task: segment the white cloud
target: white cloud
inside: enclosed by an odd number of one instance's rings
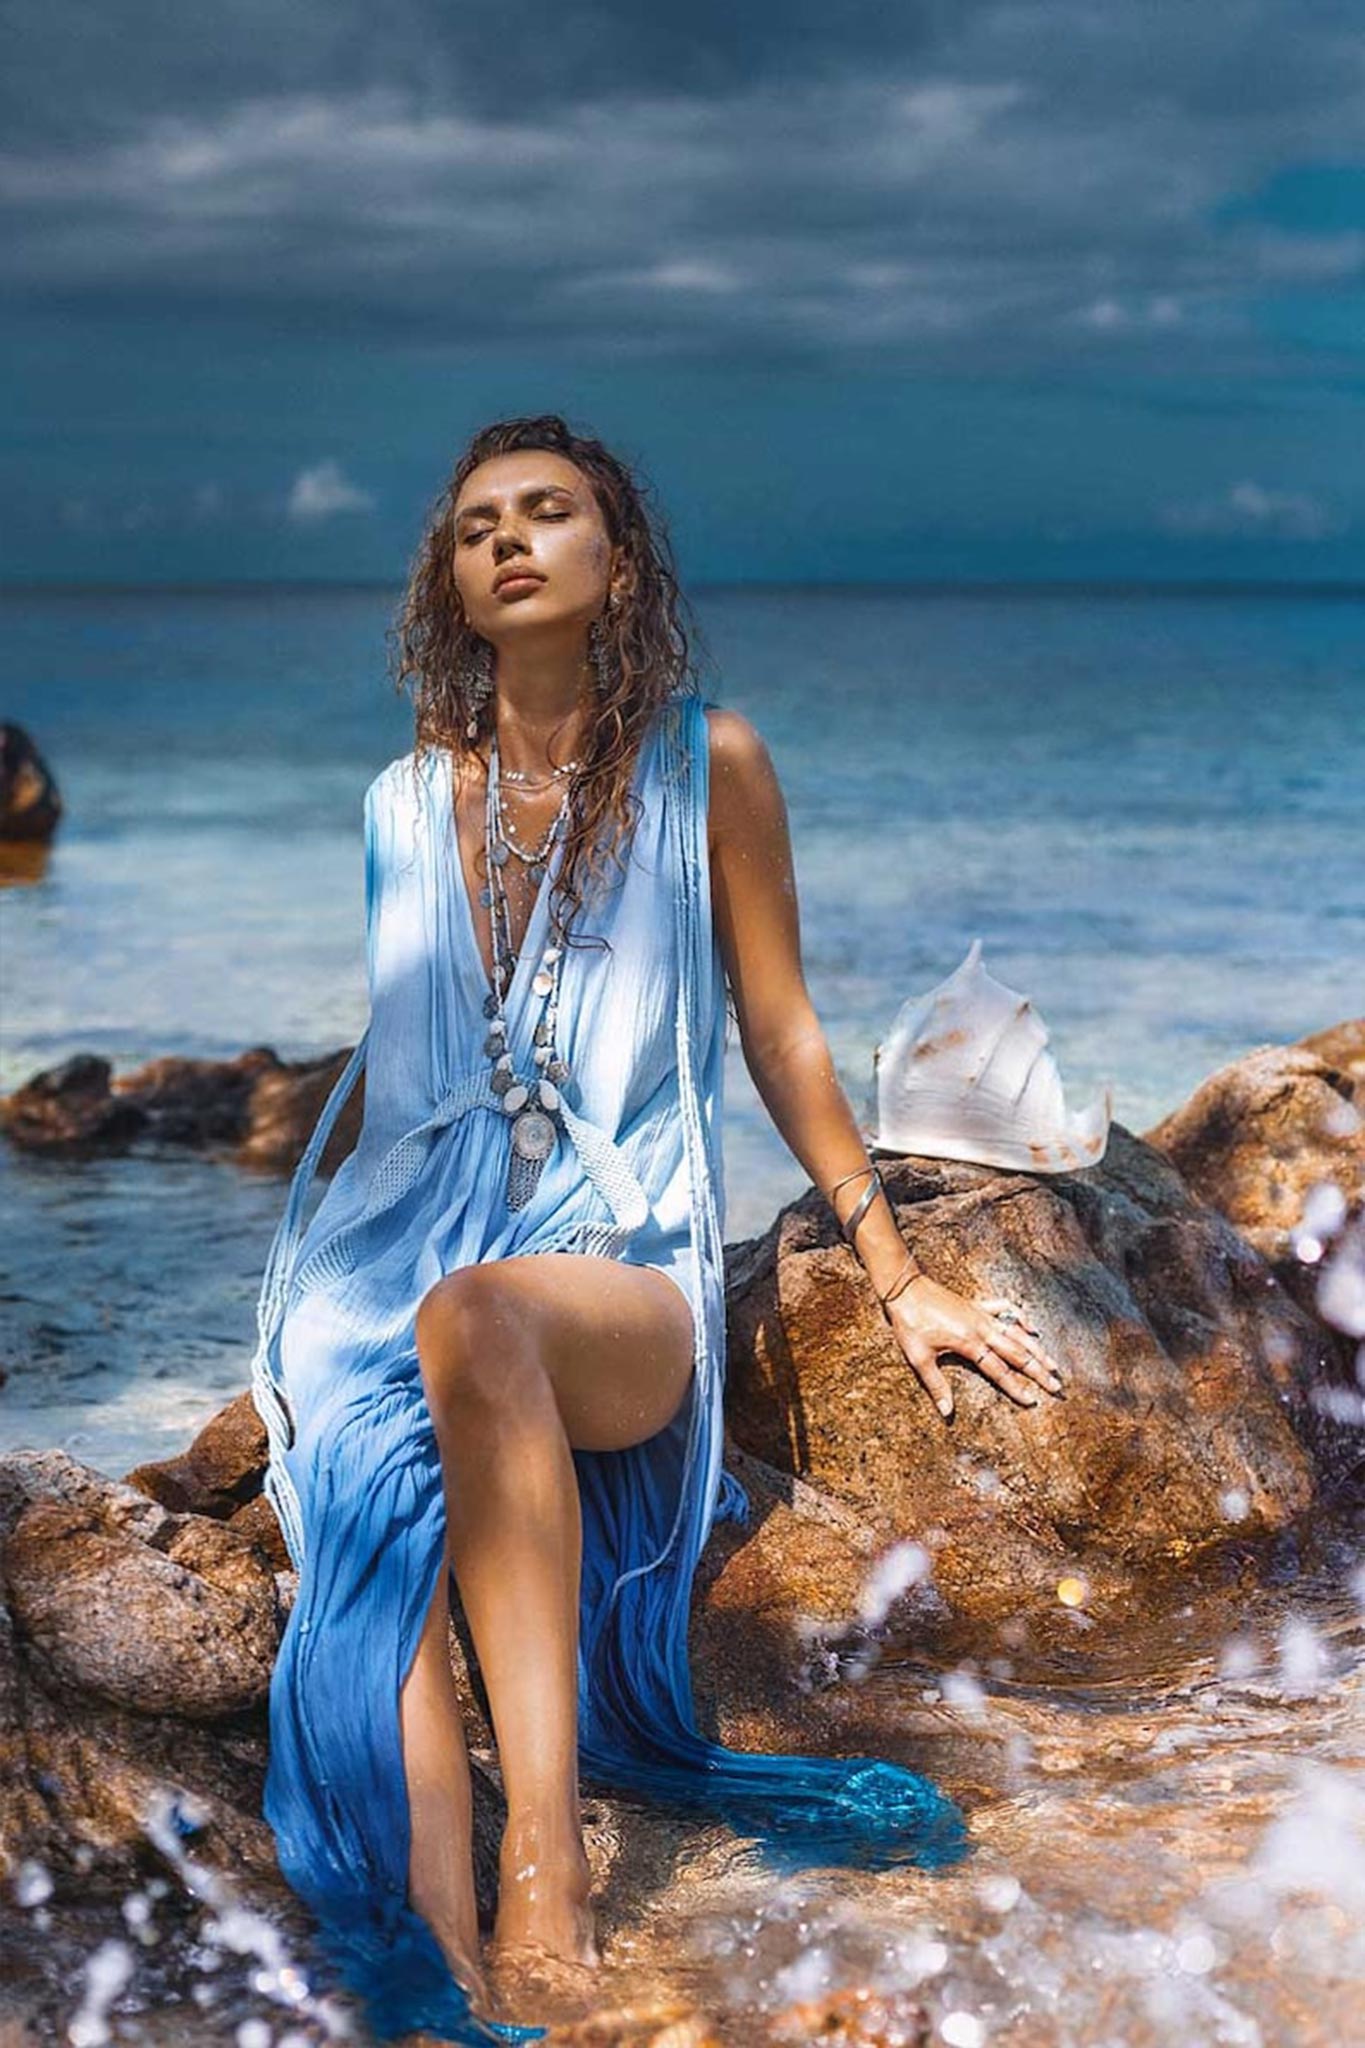
[[[1293,540],[1315,540],[1344,531],[1349,522],[1320,499],[1308,493],[1273,489],[1248,478],[1230,485],[1221,494],[1200,500],[1168,505],[1160,514],[1160,523],[1171,533],[1203,537],[1260,537]]]
[[[369,510],[374,502],[372,495],[351,481],[335,460],[330,458],[298,472],[291,486],[286,509],[289,519],[302,523],[318,522],[344,513]]]

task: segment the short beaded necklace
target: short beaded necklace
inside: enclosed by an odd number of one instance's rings
[[[490,1084],[511,1124],[506,1198],[509,1209],[521,1209],[531,1200],[545,1164],[555,1150],[560,1127],[560,1085],[570,1078],[570,1068],[555,1046],[565,929],[554,915],[550,934],[530,983],[531,995],[543,1005],[532,1035],[533,1074],[523,1079],[515,1071],[504,1004],[518,963],[513,949],[509,901],[502,872],[513,855],[526,865],[529,879],[540,886],[545,881],[553,844],[562,832],[572,793],[568,786],[540,846],[524,848],[503,816],[498,746],[495,735],[490,746],[485,808],[485,849],[489,879],[479,898],[490,911],[493,963],[492,986],[482,1006],[490,1025],[482,1049],[493,1065]],[[559,772],[566,776],[577,763],[568,763]]]

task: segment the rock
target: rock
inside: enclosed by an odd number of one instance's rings
[[[1031,1176],[928,1158],[883,1162],[883,1175],[904,1236],[929,1273],[971,1299],[1006,1294],[1021,1300],[1068,1377],[1066,1395],[1021,1409],[964,1363],[946,1362],[956,1390],[956,1417],[945,1425],[912,1373],[826,1203],[812,1191],[786,1208],[763,1238],[732,1250],[728,1290],[730,1427],[739,1446],[849,1506],[883,1541],[915,1536],[932,1550],[934,1582],[957,1615],[981,1622],[1056,1608],[1058,1581],[1076,1575],[1101,1613],[1207,1545],[1277,1532],[1349,1475],[1359,1455],[1355,1436],[1315,1410],[1313,1393],[1343,1369],[1335,1337],[1302,1311],[1256,1252],[1220,1214],[1199,1204],[1163,1155],[1114,1124],[1104,1162],[1071,1175]]]
[[[280,1172],[291,1172],[304,1150],[328,1096],[351,1055],[351,1048],[345,1048],[321,1061],[289,1063],[276,1061],[259,1075],[250,1100],[247,1128],[235,1155],[239,1164]],[[358,1142],[363,1115],[364,1079],[363,1070],[322,1153],[319,1170],[324,1175],[333,1173]]]
[[[1115,1124],[1103,1163],[1072,1175],[1034,1176],[921,1158],[883,1165],[902,1231],[930,1271],[964,1294],[1017,1293],[1070,1373],[1066,1399],[1020,1410],[964,1364],[949,1364],[959,1411],[945,1426],[905,1362],[825,1202],[808,1192],[751,1244],[727,1246],[729,1463],[751,1501],[750,1526],[720,1524],[700,1565],[692,1621],[692,1669],[701,1717],[736,1746],[881,1754],[983,1797],[1016,1766],[969,1727],[954,1749],[941,1690],[851,1684],[889,1641],[944,1670],[990,1673],[999,1646],[1054,1647],[1078,1673],[1127,1618],[1184,1599],[1210,1557],[1253,1568],[1262,1551],[1283,1561],[1299,1518],[1350,1483],[1359,1443],[1314,1398],[1343,1371],[1343,1346],[1279,1280],[1274,1265],[1211,1201],[1217,1167],[1230,1206],[1254,1200],[1256,1144],[1309,1186],[1322,1157],[1322,1115],[1362,1085],[1354,1026],[1292,1049],[1261,1049],[1221,1078],[1217,1114],[1168,1120],[1172,1156]],[[0,1764],[18,1791],[0,1811],[0,1864],[95,1853],[102,1871],[146,1857],[141,1821],[152,1788],[181,1785],[209,1814],[202,1855],[237,1875],[278,1876],[261,1810],[268,1675],[295,1583],[262,1483],[266,1435],[244,1391],[175,1459],[140,1466],[120,1485],[56,1452],[0,1458],[0,1577],[11,1607],[0,1619]],[[634,1925],[642,1890],[674,1912],[727,1869],[729,1839],[664,1812],[590,1796],[584,1806],[590,1862],[621,1923]],[[476,1775],[477,1865],[485,1914],[493,1893],[499,1813],[496,1774],[479,1678],[457,1613],[449,1642]],[[764,2017],[762,2039],[908,2026],[916,2015],[853,2010],[842,1993]],[[897,1597],[866,1605],[870,1574],[907,1538],[922,1566],[894,1577]],[[583,2039],[638,2039],[643,2021],[598,2014]],[[1242,1210],[1276,1256],[1292,1223]],[[266,1152],[295,1115],[282,1088],[278,1123],[258,1121]],[[706,2039],[705,2015],[680,2012],[662,2030]]]
[[[14,1144],[27,1150],[78,1152],[125,1150],[136,1140],[222,1151],[239,1164],[272,1171],[291,1172],[306,1145],[329,1093],[350,1056],[350,1048],[314,1061],[281,1062],[270,1048],[257,1046],[228,1061],[162,1058],[114,1079],[108,1061],[81,1054],[54,1068],[42,1071],[0,1101],[0,1127]],[[319,1165],[322,1175],[333,1173],[357,1142],[363,1110],[363,1073],[335,1126]]]
[[[104,1480],[56,1452],[4,1460],[0,1484],[12,1498],[2,1558],[6,1603],[22,1638],[58,1680],[85,1694],[149,1714],[169,1712],[194,1720],[217,1720],[259,1705],[266,1700],[281,1625],[273,1567],[255,1545],[223,1523],[200,1515],[173,1515],[129,1486]],[[25,1488],[32,1496],[14,1513],[14,1495]]]
[[[287,1605],[267,1559],[231,1522],[169,1511],[130,1485],[109,1479],[60,1452],[16,1452],[0,1458],[0,1782],[0,1875],[30,1857],[96,1885],[125,1881],[149,1860],[145,1822],[152,1794],[168,1786],[203,1812],[193,1853],[234,1878],[282,1887],[271,1832],[261,1816],[267,1754],[267,1689]],[[495,1769],[475,1753],[476,1876],[487,1912],[495,1893],[501,1795]],[[218,1441],[241,1437],[240,1418],[229,1415]]]
[[[78,1054],[57,1066],[40,1072],[7,1097],[0,1097],[0,1127],[15,1145],[27,1150],[66,1151],[121,1150],[146,1130],[148,1116],[136,1101],[113,1096],[110,1085],[111,1062],[93,1055]]]
[[[203,1426],[183,1455],[138,1466],[126,1474],[124,1483],[136,1488],[174,1512],[230,1519],[260,1496],[268,1437],[248,1389],[239,1394]],[[288,1566],[288,1554],[281,1549],[275,1560],[280,1566]]]
[[[1146,1132],[1143,1139],[1168,1157],[1197,1197],[1220,1211],[1271,1265],[1278,1279],[1310,1313],[1315,1312],[1316,1272],[1296,1256],[1292,1233],[1303,1217],[1306,1199],[1314,1188],[1333,1182],[1345,1198],[1348,1213],[1359,1214],[1365,1201],[1365,1018],[1339,1024],[1296,1045],[1261,1047],[1213,1073],[1180,1108]]]
[[[62,801],[54,778],[28,732],[15,722],[0,721],[0,842],[48,842],[52,837],[62,814]]]

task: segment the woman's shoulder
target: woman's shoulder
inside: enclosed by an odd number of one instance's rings
[[[707,725],[709,762],[713,790],[718,785],[728,787],[742,799],[743,793],[772,780],[775,772],[764,737],[749,719],[733,708],[708,702],[702,706]]]
[[[431,774],[437,758],[434,750],[429,750],[425,756],[419,756],[415,749],[391,760],[373,776],[365,791],[365,800],[368,806],[380,798],[395,796],[404,787],[410,794],[415,793],[418,779]]]

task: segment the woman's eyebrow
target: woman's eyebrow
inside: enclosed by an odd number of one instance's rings
[[[530,505],[547,496],[558,495],[572,499],[574,493],[567,487],[553,484],[540,486],[528,485],[515,495],[524,505]],[[462,507],[456,515],[457,520],[478,515],[496,517],[498,506],[491,502],[483,502]]]

